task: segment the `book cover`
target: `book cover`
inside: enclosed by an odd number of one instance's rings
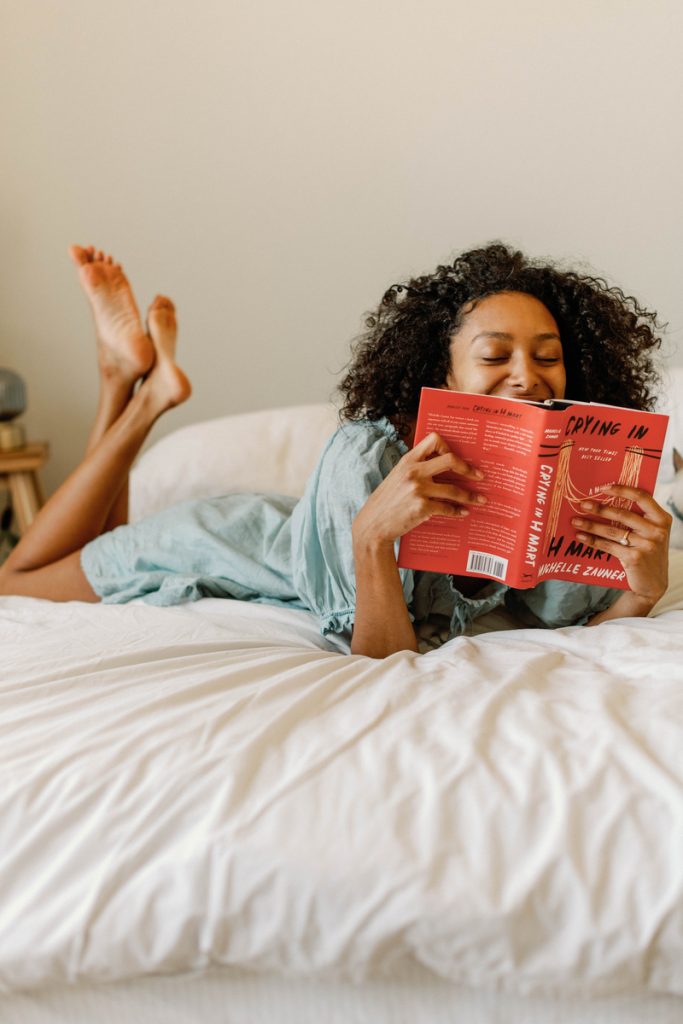
[[[475,508],[463,519],[434,516],[401,538],[398,563],[402,567],[467,576],[497,579],[521,590],[534,586],[542,579],[558,579],[628,589],[626,574],[618,558],[579,542],[571,518],[577,515],[587,516],[578,503],[587,499],[602,503],[606,521],[612,506],[632,507],[632,503],[607,494],[603,488],[616,482],[653,492],[668,420],[665,415],[590,403],[556,401],[546,405],[504,398],[427,388],[422,390],[414,444],[435,430],[460,457],[485,473],[485,480],[476,483],[445,473],[437,479],[453,481],[487,497],[487,504]]]

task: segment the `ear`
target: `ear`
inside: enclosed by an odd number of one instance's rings
[[[673,450],[673,462],[676,472],[680,472],[683,468],[683,454],[682,456],[675,447]]]

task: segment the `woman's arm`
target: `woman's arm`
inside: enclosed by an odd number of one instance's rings
[[[370,657],[381,658],[400,650],[418,651],[416,637],[406,604],[395,556],[393,543],[385,544],[357,535],[354,527],[353,545],[356,581],[356,592],[355,617],[350,652],[363,654]]]
[[[640,599],[630,592],[624,591],[609,608],[596,614],[584,624],[588,626],[593,626],[609,620],[627,617],[646,617],[655,605],[656,601]]]
[[[595,501],[582,502],[581,506],[588,515],[592,512],[609,518],[617,526],[587,518],[576,518],[571,521],[584,532],[577,532],[578,539],[618,558],[625,569],[630,590],[621,594],[610,608],[592,617],[585,625],[593,626],[612,619],[627,617],[645,617],[666,591],[668,583],[668,551],[672,517],[644,490],[616,484],[606,488],[613,496],[637,503],[643,512],[639,513],[612,506],[605,508]],[[626,539],[629,543],[621,544],[622,539]]]
[[[434,477],[447,471],[472,479],[482,480],[483,475],[454,454],[437,433],[431,433],[413,449],[404,455],[366,502],[354,520],[352,532],[356,590],[355,611],[351,653],[383,658],[400,650],[417,651],[417,642],[406,604],[394,551],[395,540],[433,515],[460,517],[469,513],[462,505],[476,504],[482,500],[459,485],[436,482]]]

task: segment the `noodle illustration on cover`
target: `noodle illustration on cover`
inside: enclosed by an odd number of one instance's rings
[[[600,506],[591,516],[609,522],[611,507],[634,507],[632,502],[606,491],[611,484],[621,484],[653,493],[668,421],[665,415],[591,403],[555,401],[544,404],[425,388],[422,392],[414,443],[436,430],[459,456],[485,473],[484,481],[468,488],[484,493],[488,501],[462,520],[434,516],[401,538],[398,563],[402,567],[497,579],[517,588],[529,588],[543,579],[565,579],[628,590],[626,575],[619,558],[580,542],[571,518],[586,514],[579,504],[589,499]],[[444,473],[439,479],[457,481],[457,476]]]

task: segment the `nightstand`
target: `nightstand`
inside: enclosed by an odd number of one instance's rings
[[[6,479],[18,529],[20,534],[25,533],[44,501],[38,473],[48,457],[49,446],[45,443],[32,443],[20,449],[4,452],[0,450],[0,481],[4,483]]]

